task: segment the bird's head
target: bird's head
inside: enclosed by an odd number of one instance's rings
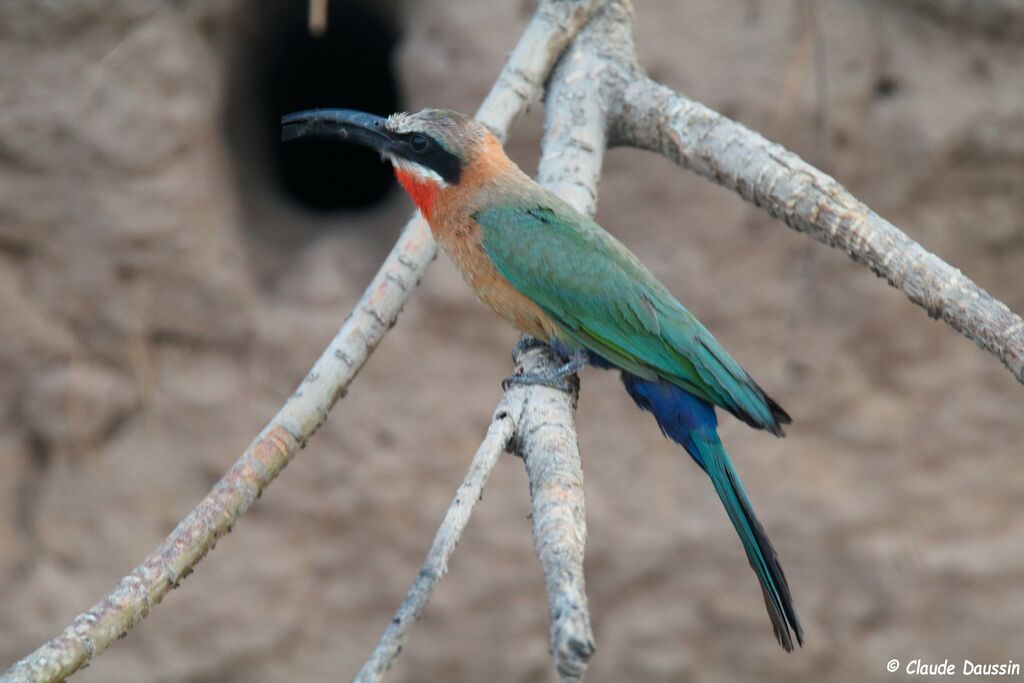
[[[493,155],[493,149],[501,150],[500,142],[488,129],[467,115],[450,110],[426,109],[414,114],[396,113],[386,118],[358,111],[341,109],[304,110],[282,117],[282,140],[313,136],[339,138],[374,149],[393,164],[398,179],[428,219],[438,197],[464,182],[468,172],[482,156]]]

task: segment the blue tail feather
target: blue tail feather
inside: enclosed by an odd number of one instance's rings
[[[711,404],[668,382],[646,380],[623,371],[622,379],[627,391],[640,408],[653,414],[663,433],[684,448],[709,476],[739,536],[751,566],[758,577],[777,639],[788,652],[793,649],[793,633],[799,645],[803,644],[802,629],[794,607],[787,582],[774,550],[754,512],[740,479],[717,435],[717,417]]]

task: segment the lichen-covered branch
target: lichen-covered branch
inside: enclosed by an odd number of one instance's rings
[[[63,680],[85,665],[146,616],[151,608],[182,580],[232,526],[320,426],[386,332],[393,326],[404,304],[436,254],[436,245],[421,217],[412,218],[354,310],[292,396],[209,493],[154,552],[120,582],[112,593],[75,619],[63,632],[11,666],[0,678],[0,683],[22,683]],[[477,116],[502,136],[522,112],[598,0],[544,0]],[[513,97],[504,94],[518,78],[525,84]]]
[[[1024,320],[955,268],[928,251],[888,221],[857,200],[836,181],[787,150],[747,128],[647,78],[633,78],[625,87],[620,121],[616,125],[616,142],[654,151],[734,191],[791,227],[828,245],[845,251],[853,260],[870,268],[934,318],[940,318],[1001,360],[1019,382],[1024,383]]]

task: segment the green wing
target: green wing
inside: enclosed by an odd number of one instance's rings
[[[662,378],[724,408],[751,425],[782,435],[781,422],[789,422],[788,415],[762,390],[689,311],[613,236],[566,204],[552,201],[542,204],[501,205],[476,212],[472,217],[480,224],[483,246],[501,274],[518,290],[541,307],[561,327],[566,343],[587,348],[620,368],[647,379]]]

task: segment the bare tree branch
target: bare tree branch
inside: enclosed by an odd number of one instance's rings
[[[1001,360],[1019,382],[1024,383],[1024,320],[948,263],[923,248],[910,237],[857,200],[834,179],[774,142],[650,79],[636,60],[632,38],[632,3],[628,0],[606,0],[599,14],[574,43],[571,55],[583,51],[591,55],[588,86],[601,92],[610,146],[625,145],[653,151],[735,192],[793,228],[827,245],[844,250],[853,260],[867,266],[935,318],[940,318]]]
[[[508,449],[524,457],[530,478],[536,543],[549,584],[556,583],[565,589],[553,592],[562,600],[557,604],[566,611],[565,618],[552,618],[553,634],[557,623],[560,636],[559,647],[569,648],[572,654],[566,658],[568,669],[572,667],[571,659],[594,650],[582,587],[582,561],[586,535],[583,519],[582,483],[573,417],[578,391],[578,382],[572,395],[544,387],[513,385],[504,394],[495,411],[491,425],[447,511],[420,571],[370,657],[352,683],[375,683],[380,680],[401,652],[410,628],[421,616],[439,580],[447,571],[448,561],[467,525],[474,505],[501,453]],[[546,345],[538,344],[526,349],[518,345],[513,355],[517,372],[550,373],[562,363]],[[575,472],[565,473],[565,463],[576,463]],[[565,520],[560,517],[567,508],[573,519]],[[561,582],[559,572],[567,572],[571,577]],[[581,604],[584,628],[579,628]]]
[[[495,83],[476,114],[476,118],[494,131],[503,142],[512,124],[538,94],[560,55],[572,41],[598,5],[599,0],[541,0],[536,12]]]
[[[585,507],[582,466],[573,416],[577,395],[541,386],[513,386],[507,392],[517,427],[512,446],[513,450],[523,458],[530,484],[534,545],[544,573],[549,605],[549,647],[556,669],[564,682],[575,682],[582,678],[595,646],[586,599],[583,564],[586,541]],[[551,373],[560,363],[546,347],[523,354],[516,362],[524,373]]]
[[[534,96],[563,50],[572,44],[550,82],[540,181],[582,210],[593,214],[605,145],[625,144],[654,151],[736,192],[794,228],[846,253],[874,271],[935,317],[939,317],[995,355],[1024,383],[1024,320],[850,195],[838,182],[774,143],[649,79],[636,60],[632,36],[632,0],[543,0],[477,116],[502,137]],[[0,683],[61,680],[87,663],[140,620],[196,565],[318,428],[398,315],[437,250],[423,221],[415,217],[409,224],[353,312],[294,394],[202,502],[142,564],[126,577],[111,595],[75,619],[64,632],[16,664],[0,679]],[[513,387],[507,393],[440,530],[419,577],[358,681],[376,681],[392,662],[440,576],[499,453],[507,444],[524,458],[530,481],[536,547],[545,575],[549,598],[552,655],[563,681],[580,680],[594,646],[587,611],[582,566],[586,535],[581,465],[573,422],[573,397],[541,387]],[[541,373],[558,362],[547,349],[533,349],[515,361]]]
[[[64,631],[15,664],[0,679],[0,683],[20,683],[63,680],[89,662],[146,616],[151,608],[182,580],[241,516],[326,419],[328,414],[387,331],[393,326],[403,306],[436,254],[436,245],[424,221],[418,215],[411,220],[351,314],[296,391],[213,489],[153,553],[121,581],[111,594],[72,621]],[[477,116],[504,137],[514,120],[522,113],[559,56],[596,4],[598,0],[544,0]],[[500,93],[517,81],[525,84],[513,96]]]
[[[550,649],[558,672],[564,681],[580,681],[595,647],[586,600],[583,566],[586,534],[582,468],[573,418],[576,397],[541,386],[511,386],[505,393],[495,413],[514,415],[515,429],[511,448],[522,457],[529,477],[535,546],[546,580],[549,601]],[[596,209],[596,188],[604,147],[604,118],[600,99],[587,85],[589,77],[587,59],[572,47],[552,77],[546,101],[546,131],[539,174],[543,183],[582,210],[592,214]],[[411,623],[419,617],[436,584],[436,562],[430,558],[437,552],[439,539],[451,537],[453,531],[445,529],[462,495],[456,495],[424,566],[367,663],[354,680],[358,683],[374,683],[394,663]],[[514,355],[517,372],[548,374],[561,364],[547,348],[536,347],[522,353],[519,346]],[[464,524],[455,533],[454,539],[461,535]],[[591,31],[592,22],[583,31]]]
[[[523,402],[524,412],[516,420],[518,426],[514,442],[516,452],[523,457],[530,485],[535,546],[544,573],[549,603],[549,647],[556,669],[564,682],[581,681],[595,648],[585,589],[583,564],[587,533],[582,465],[573,420],[573,405],[568,395],[543,387],[528,387],[529,397]],[[538,175],[541,183],[585,214],[593,215],[597,207],[597,189],[606,141],[607,92],[600,86],[602,63],[593,53],[608,38],[629,40],[629,24],[612,20],[613,8],[607,2],[578,35],[552,75],[545,100],[545,132]],[[524,360],[524,371],[544,373],[543,369],[529,367],[529,358]],[[525,389],[513,386],[508,393],[517,394]],[[618,29],[620,35],[608,36]]]
[[[935,318],[940,318],[1001,360],[1019,382],[1024,383],[1024,320],[956,269],[927,250],[855,198],[834,179],[762,136],[646,78],[633,78],[624,92],[622,113],[615,130],[616,142],[654,151],[736,192],[783,222],[825,244],[845,251],[853,260],[867,266]]]
[[[182,580],[232,526],[320,426],[385,333],[393,325],[405,301],[422,276],[436,249],[428,230],[418,218],[409,224],[355,309],[297,389],[237,461],[190,514],[182,520],[166,540],[123,580],[111,594],[77,617],[63,632],[15,664],[0,679],[0,683],[23,683],[39,681],[61,681],[86,664],[145,617],[151,608]]]
[[[379,681],[401,651],[410,627],[419,619],[438,581],[448,571],[448,561],[467,525],[473,508],[482,495],[483,488],[500,456],[506,451],[515,429],[507,398],[499,403],[487,433],[471,463],[465,479],[458,489],[432,544],[425,561],[406,597],[389,624],[373,653],[354,679],[353,683],[372,683]]]
[[[632,33],[632,3],[628,0],[605,0],[565,54],[549,83],[540,181],[588,215],[596,211],[597,187],[605,145],[622,144],[653,150],[733,190],[792,226],[830,245],[840,247],[887,279],[936,317],[940,316],[1001,358],[1022,382],[1024,323],[1008,309],[845,192],[837,182],[779,146],[650,80],[636,61]],[[581,680],[594,647],[587,605],[582,567],[586,536],[582,475],[570,397],[543,387],[512,387],[504,397],[516,417],[512,448],[523,456],[530,482],[536,548],[546,577],[551,627],[550,648],[559,675],[566,681]]]

